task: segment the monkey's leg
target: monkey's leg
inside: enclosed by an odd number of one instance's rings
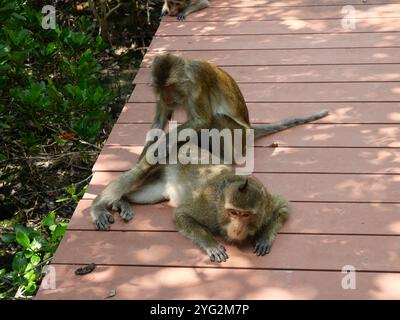
[[[121,202],[121,198],[127,193],[141,185],[143,181],[155,167],[150,165],[144,158],[132,169],[124,173],[106,187],[101,194],[96,197],[93,201],[91,209],[91,214],[93,222],[99,230],[107,230],[110,228],[110,224],[115,223],[112,214],[107,210],[113,207],[117,209],[123,207],[127,213],[123,215],[127,217],[129,216],[127,205]]]
[[[208,0],[199,0],[194,3],[190,5],[185,9],[182,12],[178,13],[177,18],[179,20],[183,20],[191,13],[208,7],[209,5],[209,4]]]
[[[164,167],[160,167],[159,170],[154,170],[146,177],[144,182],[138,187],[133,191],[130,192],[123,195],[122,198],[112,203],[112,210],[120,213],[121,218],[125,221],[131,220],[134,216],[134,212],[132,208],[132,203],[139,204],[152,204],[161,202],[167,200],[164,195],[164,193],[166,186],[165,181],[162,176],[162,171]]]
[[[137,190],[128,194],[123,197],[129,201],[129,202],[139,204],[153,204],[168,200],[164,195],[166,184],[164,180],[158,180],[160,181],[155,181],[144,185]]]
[[[273,194],[272,218],[260,231],[256,236],[253,244],[254,246],[254,253],[258,256],[263,256],[269,253],[276,235],[286,220],[288,216],[288,209],[289,204],[287,200],[282,196],[277,194]]]
[[[186,210],[193,210],[193,208],[186,208],[184,206],[174,209],[174,220],[177,228],[180,233],[191,240],[205,251],[210,258],[211,261],[224,262],[228,259],[228,256],[224,247],[224,246],[216,241],[209,230],[208,230],[200,224],[192,217],[188,215]],[[202,213],[198,213],[199,215]]]
[[[164,1],[163,8],[162,6],[161,16],[164,16],[168,14],[169,12],[168,4],[167,1]]]

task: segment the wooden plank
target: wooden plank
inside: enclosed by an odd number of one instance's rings
[[[396,82],[376,82],[356,83],[352,82],[350,83],[240,83],[239,85],[246,102],[338,102],[376,102],[380,101],[395,102],[400,102],[400,83]],[[155,102],[155,96],[151,87],[145,84],[137,84],[135,89],[128,102]]]
[[[208,22],[205,25],[203,22],[177,21],[162,21],[157,32],[157,36],[175,36],[222,35],[276,34],[329,33],[347,33],[355,32],[359,33],[366,32],[389,32],[400,31],[400,19],[396,18],[371,18],[367,19],[356,19],[355,29],[346,29],[342,27],[342,19],[320,20],[307,20],[295,19],[278,21],[240,21],[228,23],[224,22]]]
[[[255,140],[255,146],[269,146],[273,143],[278,143],[278,146],[293,147],[375,147],[381,148],[388,147],[400,148],[400,130],[399,126],[394,124],[390,125],[370,124],[361,125],[357,124],[307,124],[296,127],[265,137]],[[143,146],[147,132],[150,128],[150,124],[116,124],[110,134],[106,144],[109,145],[122,145]]]
[[[341,284],[344,276],[341,272],[309,271],[262,270],[207,268],[172,268],[117,266],[99,266],[90,274],[80,277],[75,276],[74,271],[80,265],[52,265],[55,269],[57,289],[46,289],[41,287],[35,298],[37,300],[52,300],[75,299],[84,300],[103,299],[109,295],[110,290],[115,290],[117,295],[110,299],[150,299],[154,300],[173,299],[235,300],[254,299],[388,299],[400,299],[400,275],[393,273],[356,273],[356,290],[343,290]],[[47,275],[43,282],[47,283],[49,279]]]
[[[247,106],[249,110],[250,119],[251,123],[269,123],[278,121],[287,118],[315,113],[325,108],[329,110],[330,114],[326,117],[313,122],[315,123],[345,124],[362,123],[400,123],[400,103],[392,102],[387,102],[371,103],[367,102],[359,103],[354,102],[336,103],[323,103],[318,102],[310,103],[268,103],[248,103]],[[155,102],[149,103],[127,103],[123,109],[117,122],[120,124],[135,123],[151,123],[154,116]],[[179,122],[185,121],[186,117],[183,113],[175,112],[172,119]]]
[[[259,257],[254,254],[251,247],[246,245],[240,247],[223,242],[230,259],[221,264],[211,262],[206,254],[189,240],[175,232],[132,232],[68,231],[62,240],[51,262],[59,264],[87,264],[91,263],[117,265],[156,266],[169,266],[243,268],[256,269],[260,268],[318,270],[335,270],[340,271],[344,265],[352,265],[358,271],[377,271],[400,272],[400,236],[357,236],[335,235],[309,235],[279,234],[270,253],[264,257]]]
[[[279,233],[328,234],[400,235],[400,204],[347,203],[304,203],[296,202],[290,204],[290,217]],[[155,205],[133,205],[135,215],[134,219],[127,223],[120,219],[117,213],[114,213],[115,222],[110,229],[113,231],[166,231],[175,232],[176,228],[173,222],[172,208],[164,203]],[[82,200],[79,203],[68,225],[68,230],[95,230],[90,215],[91,200]]]
[[[300,6],[326,6],[349,5],[361,5],[360,0],[321,0],[317,1],[313,0],[254,0],[250,1],[246,0],[214,0],[210,2],[210,7],[250,7],[256,7],[273,6],[284,7],[291,6],[295,7]],[[362,4],[365,5],[380,5],[394,3],[398,3],[398,0],[368,0],[368,2]]]
[[[400,47],[400,33],[343,33],[341,34],[323,34],[301,35],[248,35],[226,36],[186,36],[154,37],[152,42],[149,48],[153,50],[165,51],[166,50],[238,50],[246,48],[259,49],[295,49],[312,48],[316,49],[323,48],[339,48],[372,47],[376,48],[385,47]]]
[[[349,11],[342,12],[343,6],[319,6],[297,7],[269,7],[261,9],[256,7],[216,7],[210,10],[203,10],[193,13],[186,18],[187,21],[195,21],[210,22],[223,21],[228,22],[233,21],[276,20],[280,21],[284,20],[301,19],[342,19]],[[375,5],[366,6],[362,4],[357,5],[353,5],[355,12],[355,17],[359,19],[380,18],[396,18],[400,17],[400,4],[396,3],[395,4]],[[162,19],[165,21],[175,21],[176,17],[167,16]]]
[[[281,50],[251,50],[243,49],[235,51],[229,50],[214,51],[212,50],[198,50],[178,51],[174,49],[167,50],[161,48],[157,48],[147,52],[142,62],[142,67],[149,67],[155,54],[169,52],[178,55],[182,55],[189,58],[196,59],[203,59],[220,66],[273,65],[307,65],[330,64],[365,64],[372,63],[376,64],[393,63],[400,63],[400,48],[337,48],[303,49],[289,50],[285,49]],[[243,59],[243,57],[250,57],[250,59]]]
[[[400,174],[400,152],[398,149],[380,148],[313,148],[254,148],[254,172],[267,172],[277,173],[281,172],[304,173],[351,173]],[[93,168],[93,171],[126,171],[136,164],[138,158],[142,150],[142,147],[130,146],[110,146],[106,145],[100,154]]]
[[[396,175],[353,174],[325,174],[293,173],[255,173],[254,176],[258,178],[267,187],[269,191],[279,193],[287,197],[290,201],[299,202],[355,202],[400,203],[400,177]],[[82,199],[92,199],[104,189],[106,185],[119,176],[120,172],[95,172],[88,189]]]
[[[400,81],[400,64],[374,65],[367,64],[354,66],[344,65],[291,66],[245,66],[221,67],[239,83],[263,83],[272,82],[276,83],[301,82],[361,82]],[[151,72],[150,68],[140,68],[133,82],[139,84],[148,84],[150,81]]]

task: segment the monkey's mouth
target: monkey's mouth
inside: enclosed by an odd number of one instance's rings
[[[242,242],[248,238],[248,234],[243,228],[239,228],[231,227],[226,230],[226,236],[228,241],[235,242]]]

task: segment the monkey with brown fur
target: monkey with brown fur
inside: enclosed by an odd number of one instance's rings
[[[257,255],[264,255],[269,253],[274,238],[288,216],[288,201],[280,195],[271,195],[256,177],[235,175],[233,165],[191,164],[157,164],[149,167],[144,157],[136,166],[109,185],[93,202],[91,214],[96,227],[103,230],[109,228],[114,221],[113,215],[104,208],[105,199],[109,200],[108,207],[120,212],[121,217],[125,220],[129,220],[134,216],[130,203],[143,204],[150,204],[168,200],[174,208],[174,221],[179,232],[201,247],[209,256],[212,261],[223,262],[228,258],[224,246],[215,240],[214,235],[223,236],[227,241],[240,243],[249,239],[253,241],[254,251]],[[120,194],[121,187],[125,191],[123,196],[117,200],[114,193]],[[211,159],[212,155],[206,151],[206,156]],[[140,177],[135,182],[132,177]]]
[[[152,76],[151,83],[157,96],[156,113],[151,127],[163,130],[175,109],[182,107],[187,111],[187,121],[177,127],[178,132],[186,127],[196,130],[215,128],[221,130],[226,128],[233,129],[254,129],[256,138],[277,132],[298,125],[319,119],[327,115],[327,110],[307,116],[289,119],[267,125],[251,126],[249,121],[248,110],[240,90],[234,79],[221,69],[207,62],[187,59],[169,54],[155,57],[152,67]],[[146,179],[146,175],[152,167],[146,160],[144,156],[152,143],[148,142],[140,156],[139,161],[143,160],[140,166],[135,167],[131,170],[124,173],[119,181],[112,183],[107,187],[107,191],[95,199],[93,205],[94,219],[99,220],[98,229],[105,229],[110,226],[106,219],[113,219],[107,212],[107,208],[113,207],[113,210],[122,210],[119,200],[127,193],[131,191],[135,182]],[[128,211],[124,212],[121,216],[128,221],[131,217]],[[245,145],[241,150],[245,150]]]
[[[152,65],[150,84],[153,88],[157,99],[155,116],[152,122],[151,129],[164,129],[167,123],[171,118],[174,111],[179,108],[183,108],[187,115],[187,121],[177,127],[177,131],[188,128],[198,131],[202,129],[210,129],[215,128],[219,130],[226,129],[254,129],[254,134],[256,139],[285,129],[322,118],[329,113],[325,110],[308,116],[289,119],[276,123],[264,125],[250,125],[248,110],[243,96],[237,83],[228,73],[214,65],[205,61],[194,60],[169,54],[155,56]],[[152,141],[148,141],[139,159],[145,154]],[[243,145],[242,150],[247,146]]]
[[[198,11],[208,7],[210,2],[207,0],[164,0],[164,3],[161,14],[163,16],[168,14],[171,16],[176,16],[178,20],[183,20],[190,14],[196,11]]]

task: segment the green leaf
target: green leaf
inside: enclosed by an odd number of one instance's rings
[[[75,194],[76,190],[76,186],[73,184],[69,185],[67,188],[66,186],[66,191],[70,196],[71,194],[71,196]]]
[[[34,293],[37,289],[37,286],[35,282],[32,281],[31,280],[25,288],[25,293],[26,295],[30,295]]]
[[[57,226],[52,233],[52,238],[55,240],[59,238],[63,237],[64,234],[67,227],[67,224],[65,223],[61,223],[57,225]]]
[[[52,211],[41,221],[43,222],[41,222],[43,226],[50,226],[54,224],[55,224],[55,217],[56,219],[55,213],[56,212]]]
[[[52,42],[48,44],[45,50],[45,54],[48,56],[49,56],[53,55],[56,52],[57,48],[57,44],[53,42]]]
[[[27,260],[22,252],[17,252],[14,257],[13,261],[12,262],[12,269],[17,272],[20,273],[24,272],[28,264],[28,260]]]
[[[14,231],[16,234],[19,230],[20,231],[24,233],[30,238],[32,238],[36,236],[40,235],[40,233],[32,228],[31,227],[27,227],[20,225],[15,225],[14,227]]]
[[[16,238],[15,234],[11,233],[7,234],[5,234],[1,236],[1,240],[5,243],[8,244],[13,242],[17,239]]]
[[[30,247],[30,249],[35,252],[39,251],[42,247],[42,245],[38,240],[37,242],[36,238],[31,242]]]
[[[33,255],[30,259],[30,263],[35,266],[36,265],[40,263],[41,261],[41,260],[40,256],[36,255]]]
[[[16,235],[16,239],[18,243],[19,244],[23,247],[25,248],[29,248],[30,244],[30,240],[26,233],[25,233],[21,231],[17,231]]]
[[[63,197],[65,198],[60,198],[55,201],[57,203],[68,201],[71,199],[68,197]]]

